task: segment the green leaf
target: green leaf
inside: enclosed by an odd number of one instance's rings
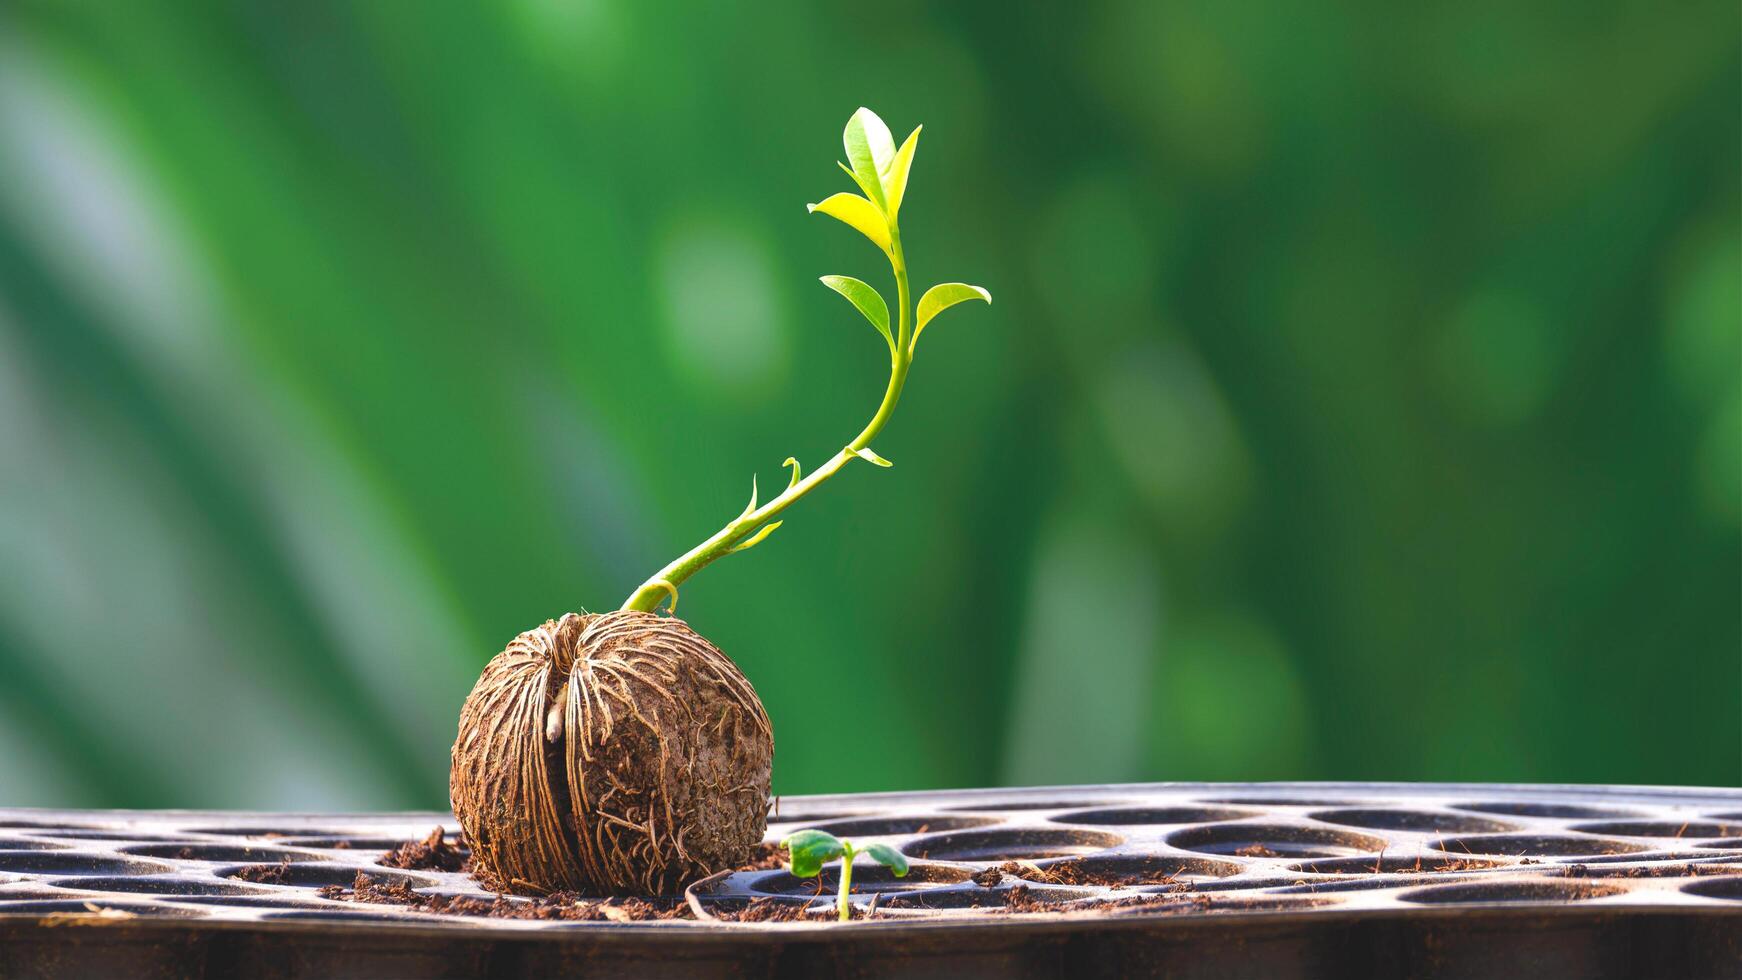
[[[871,202],[860,196],[842,192],[831,196],[820,203],[807,205],[807,211],[821,212],[838,219],[859,231],[887,254],[890,248],[891,239],[887,222],[882,213]]]
[[[827,275],[820,278],[822,283],[848,299],[885,338],[893,351],[895,342],[890,331],[888,308],[885,301],[876,289],[856,278],[834,275]]]
[[[790,466],[792,469],[792,473],[787,490],[790,490],[800,482],[801,474],[801,468],[799,462],[793,457],[789,457],[784,461],[783,466]]]
[[[898,851],[886,844],[880,843],[873,843],[862,848],[861,852],[869,855],[879,863],[890,868],[895,877],[903,877],[909,872],[909,866],[906,858]]]
[[[895,148],[890,131],[882,119],[866,107],[860,107],[849,120],[844,130],[843,141],[850,168],[869,198],[879,209],[887,211],[882,178],[889,171],[895,156]]]
[[[740,521],[755,511],[758,505],[759,495],[757,484],[757,477],[753,473],[753,487],[751,497],[745,509],[739,516]]]
[[[868,185],[850,168],[845,164],[837,161],[837,165],[847,174],[851,177],[864,195],[869,199],[873,199],[875,195],[873,188],[878,185]]]
[[[811,829],[798,831],[790,835],[780,843],[789,851],[791,873],[800,878],[817,876],[824,862],[840,857],[844,852],[843,842],[824,831]]]
[[[744,551],[749,549],[760,543],[782,525],[783,521],[775,521],[766,525],[749,538],[735,546],[732,550],[733,553]]]
[[[942,311],[961,302],[978,299],[990,304],[992,300],[989,292],[980,287],[961,283],[946,283],[933,286],[919,300],[916,313],[916,324],[910,352],[916,346],[919,335],[929,321]]]
[[[886,179],[886,188],[887,212],[892,222],[896,219],[904,196],[909,174],[922,126],[915,129],[903,143],[896,155]]]
[[[855,455],[864,460],[878,466],[887,468],[892,466],[893,464],[876,453],[868,447],[852,451]]]

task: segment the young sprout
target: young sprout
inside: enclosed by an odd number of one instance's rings
[[[760,505],[754,479],[752,497],[743,512],[710,537],[647,579],[623,604],[622,610],[654,611],[668,597],[674,611],[679,586],[706,565],[723,556],[756,546],[783,523],[774,518],[856,458],[884,468],[892,464],[869,448],[871,441],[881,432],[899,400],[921,332],[934,317],[951,306],[976,299],[991,303],[991,294],[978,286],[950,282],[931,287],[913,304],[898,218],[920,134],[918,126],[897,149],[887,125],[871,110],[861,107],[848,121],[843,140],[848,163],[840,164],[863,194],[837,193],[807,209],[839,219],[865,236],[890,261],[897,292],[896,319],[892,332],[889,307],[876,289],[852,276],[822,276],[822,283],[848,300],[884,338],[890,354],[890,377],[882,403],[864,429],[818,469],[803,477],[797,460],[789,457],[784,464],[792,469],[789,484],[780,495]]]
[[[837,838],[823,831],[811,829],[798,831],[783,840],[780,845],[789,851],[791,873],[799,878],[818,877],[825,862],[841,858],[841,869],[837,903],[839,921],[850,920],[849,894],[851,887],[853,861],[858,854],[866,854],[878,863],[888,867],[896,877],[905,877],[909,870],[908,862],[900,852],[886,844],[874,843],[858,849],[849,841]]]

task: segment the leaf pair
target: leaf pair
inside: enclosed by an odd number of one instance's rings
[[[852,856],[861,853],[867,854],[879,863],[889,867],[896,877],[904,877],[909,871],[908,861],[900,852],[886,844],[876,843],[855,849],[850,843],[821,830],[801,830],[785,838],[780,844],[789,851],[791,873],[797,877],[805,878],[818,876],[824,863],[845,856],[850,861]]]
[[[894,353],[897,342],[892,334],[887,304],[875,288],[853,277],[830,275],[821,277],[822,283],[848,299],[884,338]],[[981,287],[962,283],[944,283],[932,287],[920,298],[916,312],[916,325],[908,353],[913,354],[920,333],[929,322],[945,309],[966,301],[977,299],[990,304],[990,293]]]

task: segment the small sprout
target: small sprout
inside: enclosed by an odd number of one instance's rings
[[[790,858],[789,869],[795,877],[806,878],[819,876],[824,863],[840,857],[841,869],[837,905],[839,921],[850,920],[849,894],[851,889],[852,865],[857,854],[866,854],[876,862],[889,868],[896,877],[905,877],[909,870],[908,862],[900,852],[886,844],[874,843],[857,849],[851,842],[819,830],[812,829],[795,832],[783,840],[780,845],[788,850]]]

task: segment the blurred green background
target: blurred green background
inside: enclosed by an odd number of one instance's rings
[[[1734,3],[1378,3],[746,4],[528,0],[492,4],[10,2],[0,5],[0,804],[321,808],[439,807],[458,707],[484,662],[514,635],[568,609],[613,609],[638,582],[740,510],[753,473],[778,486],[787,454],[815,467],[868,419],[887,377],[881,341],[816,276],[851,273],[886,288],[887,266],[852,232],[801,207],[849,185],[834,165],[847,115],[867,103],[900,135],[926,124],[902,225],[918,285],[955,278],[988,286],[998,302],[954,310],[926,335],[901,409],[876,447],[896,468],[850,467],[760,548],[710,568],[686,587],[680,612],[741,663],[777,727],[776,791],[786,793],[1114,780],[1328,778],[1738,784],[1742,775],[1742,36]]]

